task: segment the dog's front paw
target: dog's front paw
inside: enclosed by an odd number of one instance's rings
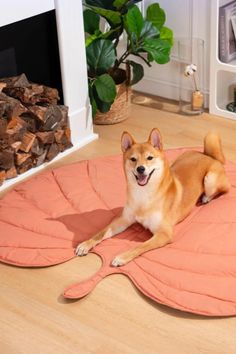
[[[119,267],[124,265],[129,262],[121,255],[120,255],[118,256],[117,256],[112,260],[111,265],[114,267]]]
[[[207,196],[205,194],[203,195],[201,200],[202,204],[206,204],[210,202],[212,198]]]
[[[77,246],[76,251],[75,249],[75,254],[78,256],[82,256],[87,255],[89,251],[93,246],[92,246],[90,241],[89,240],[84,242],[83,242]]]

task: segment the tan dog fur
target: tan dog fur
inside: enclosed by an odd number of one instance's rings
[[[173,230],[174,225],[184,219],[191,212],[201,196],[204,204],[220,194],[225,193],[230,189],[230,184],[223,167],[225,160],[222,150],[221,141],[219,135],[215,133],[208,133],[204,140],[204,153],[189,151],[181,154],[170,167],[163,151],[160,132],[155,127],[151,132],[148,141],[144,143],[136,143],[133,138],[128,132],[124,132],[121,139],[121,145],[123,153],[124,169],[127,182],[127,201],[121,216],[115,219],[105,228],[90,239],[78,245],[75,253],[80,256],[87,254],[89,250],[105,239],[112,237],[124,230],[137,221],[152,232],[153,237],[130,250],[117,256],[112,262],[112,266],[120,266],[124,265],[143,253],[150,250],[164,246],[172,242]]]

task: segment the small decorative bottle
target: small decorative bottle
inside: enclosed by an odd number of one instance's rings
[[[192,93],[192,110],[194,111],[198,111],[202,109],[203,107],[203,95],[201,91],[197,90]]]
[[[187,76],[191,76],[193,79],[194,86],[195,90],[192,92],[191,107],[193,111],[201,111],[203,110],[204,98],[203,94],[198,88],[198,86],[195,74],[197,70],[197,66],[194,64],[189,64],[191,65],[187,65],[185,69],[185,75]]]

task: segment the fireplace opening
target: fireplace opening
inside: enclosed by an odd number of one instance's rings
[[[60,99],[59,103],[63,105],[63,96],[61,75],[59,53],[57,33],[56,18],[55,10],[53,10],[1,27],[0,28],[0,78],[15,76],[25,73],[28,79],[33,82],[42,84],[51,87],[56,88],[59,92]]]

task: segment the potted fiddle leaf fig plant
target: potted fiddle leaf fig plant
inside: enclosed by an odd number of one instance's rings
[[[173,34],[172,30],[164,25],[166,18],[165,11],[156,3],[149,5],[144,17],[136,4],[142,0],[85,0],[84,4],[84,23],[86,38],[86,51],[88,71],[88,76],[89,94],[94,122],[98,124],[111,124],[116,123],[127,118],[127,109],[129,105],[129,97],[130,87],[140,81],[144,75],[144,69],[142,63],[150,67],[153,63],[164,64],[170,61],[170,53],[173,42]],[[124,48],[125,41],[125,48],[122,52],[120,48]],[[122,46],[117,47],[121,41]]]

